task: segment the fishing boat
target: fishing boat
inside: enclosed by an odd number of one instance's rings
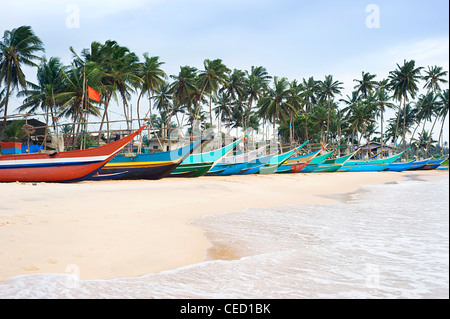
[[[327,159],[320,163],[315,167],[313,168],[312,173],[327,172],[337,172],[348,160],[358,152],[358,149],[357,151],[342,157],[331,159]],[[347,170],[341,170],[344,171],[349,171]]]
[[[334,149],[333,151],[331,151],[319,156],[317,156],[310,161],[300,172],[303,173],[309,173],[313,171],[314,169],[318,167],[318,165],[330,157],[335,151]],[[318,150],[317,152],[321,151],[322,150]]]
[[[143,179],[156,180],[167,176],[198,147],[205,142],[205,138],[200,140],[193,142],[186,146],[173,150],[163,152],[136,154],[118,154],[113,158],[102,168],[97,177],[100,179],[107,179],[108,174],[113,179]]]
[[[300,156],[294,156],[290,158],[277,169],[277,173],[297,173],[301,171],[305,166],[319,154],[320,150],[315,151],[315,152]]]
[[[305,145],[310,141],[306,141],[301,145],[300,146],[282,154],[273,156],[264,166],[259,169],[258,174],[271,174],[276,173],[279,167],[294,154],[300,150]]]
[[[226,176],[238,174],[246,167],[248,163],[252,162],[257,156],[263,152],[266,147],[266,145],[256,150],[234,156],[226,157],[223,158],[206,173],[207,176]]]
[[[348,161],[337,171],[359,172],[375,172],[383,171],[388,169],[391,163],[395,161],[405,153],[405,151],[400,153],[384,159],[362,160],[356,160]]]
[[[201,176],[205,174],[219,161],[230,152],[241,142],[243,138],[241,138],[234,142],[224,147],[213,151],[197,154],[191,154],[177,167],[169,175],[169,177],[197,177]]]
[[[427,159],[419,161],[415,161],[411,166],[411,167],[406,170],[419,170],[423,168],[431,159],[432,158],[427,158]]]
[[[385,171],[394,171],[401,172],[409,169],[416,161],[414,160],[407,162],[398,162],[391,163],[387,170]]]
[[[438,168],[441,164],[442,163],[447,159],[445,158],[439,158],[435,159],[430,159],[426,165],[419,169],[424,170],[433,170]]]
[[[242,175],[246,175],[257,174],[261,168],[267,164],[267,162],[276,154],[270,154],[272,155],[260,156],[257,157],[251,161],[246,163],[246,164],[241,170],[238,174]]]
[[[0,182],[67,182],[80,181],[88,179],[95,174],[111,160],[115,157],[115,155],[146,127],[144,125],[135,132],[117,141],[101,146],[87,149],[57,152],[49,154],[44,153],[13,154],[0,156]]]

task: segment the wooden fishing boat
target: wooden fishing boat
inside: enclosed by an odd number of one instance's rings
[[[331,159],[327,159],[320,163],[315,167],[313,168],[312,173],[327,172],[336,172],[353,156],[358,152],[358,150],[348,155],[337,158]],[[349,170],[344,170],[347,171]]]
[[[257,174],[262,167],[267,164],[267,162],[276,154],[272,154],[270,155],[264,156],[260,156],[247,163],[246,164],[241,170],[238,174],[243,175]]]
[[[416,161],[414,160],[407,162],[400,162],[396,163],[396,162],[390,164],[390,165],[387,170],[388,171],[394,171],[401,172],[409,169]]]
[[[432,158],[427,158],[427,159],[419,161],[415,161],[411,166],[411,167],[406,170],[418,170],[423,168],[431,159]]]
[[[88,179],[95,174],[106,164],[115,157],[117,153],[145,128],[144,125],[135,132],[117,141],[98,147],[80,150],[57,152],[51,154],[43,153],[18,154],[4,155],[0,155],[0,182],[64,182],[79,181]]]
[[[318,165],[330,157],[335,151],[334,149],[333,151],[331,151],[319,156],[317,156],[310,161],[300,172],[303,173],[308,173],[313,172],[314,169],[318,167]],[[322,150],[317,151],[318,152]]]
[[[310,141],[306,141],[301,145],[300,146],[282,154],[273,156],[264,166],[259,169],[258,174],[271,174],[276,173],[279,167],[294,154],[300,150],[305,145]]]
[[[383,171],[388,169],[391,163],[395,161],[405,153],[404,151],[400,153],[390,157],[384,159],[370,160],[356,160],[348,161],[337,171],[341,171],[345,169],[349,169],[348,172],[370,172]]]
[[[197,177],[201,176],[205,174],[219,161],[230,152],[241,142],[243,138],[241,138],[236,141],[222,148],[209,152],[198,154],[191,154],[177,167],[169,175],[169,177]]]
[[[128,155],[124,154],[118,154],[107,163],[100,171],[98,178],[105,179],[108,174],[114,179],[143,179],[156,180],[167,176],[184,160],[198,147],[206,140],[202,139],[183,147],[177,149],[164,152],[149,153]]]
[[[447,159],[445,158],[440,158],[436,159],[430,159],[426,165],[419,169],[424,170],[433,170],[438,168],[441,164],[442,163]]]
[[[305,166],[319,154],[320,150],[301,156],[293,156],[286,161],[277,169],[277,173],[297,173],[301,171]]]
[[[252,162],[257,156],[263,152],[266,147],[266,145],[256,150],[251,151],[247,153],[241,154],[235,156],[225,157],[223,158],[210,169],[206,174],[208,176],[226,176],[238,174],[246,167],[248,163]]]

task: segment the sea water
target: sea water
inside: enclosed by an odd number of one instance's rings
[[[190,221],[193,225],[202,228],[212,244],[204,262],[175,269],[133,278],[81,281],[69,274],[41,274],[12,277],[0,283],[0,298],[245,298],[449,298],[449,183],[448,174],[425,180],[414,178],[401,182],[365,186],[353,193],[331,196],[333,203],[317,205],[303,205],[249,210],[207,216]]]

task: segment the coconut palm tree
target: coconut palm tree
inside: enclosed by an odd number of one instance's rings
[[[330,110],[332,105],[332,100],[335,96],[340,94],[343,87],[340,86],[344,83],[334,80],[332,75],[326,75],[324,81],[319,81],[320,89],[320,96],[322,99],[327,101],[328,107],[327,133],[325,137],[325,141],[326,143],[328,139],[329,125],[330,122],[329,119]]]
[[[141,78],[142,82],[140,82],[140,91],[137,103],[138,124],[140,127],[140,110],[139,106],[141,97],[145,94],[147,94],[149,103],[149,109],[148,113],[151,117],[152,113],[151,108],[152,110],[151,100],[156,88],[160,87],[164,84],[167,77],[166,73],[160,67],[165,63],[160,61],[158,56],[154,56],[150,57],[148,53],[143,53],[144,61],[140,65],[138,72],[138,76]],[[166,108],[165,111],[169,111]]]
[[[293,80],[290,84],[289,94],[286,105],[288,106],[286,112],[289,117],[289,128],[290,144],[292,147],[294,132],[294,120],[298,113],[302,108],[304,102],[301,96],[302,85],[298,84],[297,80]]]
[[[2,41],[0,41],[0,84],[3,83],[6,88],[3,105],[4,111],[4,116],[3,125],[6,126],[6,118],[8,110],[9,100],[12,91],[20,88],[26,91],[27,87],[27,84],[25,75],[22,69],[23,66],[37,67],[36,61],[41,59],[35,54],[39,52],[44,52],[44,47],[42,41],[34,33],[30,26],[21,26],[11,30],[5,30]]]
[[[228,119],[231,117],[232,103],[238,99],[242,99],[246,95],[245,86],[246,85],[245,80],[245,72],[238,69],[234,69],[232,73],[228,76],[220,91],[227,93],[227,98],[223,95],[220,96],[220,102],[218,103],[223,103],[225,98],[229,103],[228,107],[220,107],[216,109],[219,111],[219,118],[221,111],[225,111]],[[230,125],[228,125],[228,130],[230,129]]]
[[[400,102],[400,108],[403,99],[403,109],[404,113],[403,120],[403,134],[407,133],[406,132],[406,103],[409,99],[409,97],[414,98],[418,90],[417,84],[421,78],[421,71],[423,67],[415,67],[415,61],[413,60],[408,61],[404,60],[403,66],[397,65],[397,69],[393,71],[389,72],[390,87],[392,88],[393,92],[393,97]],[[403,139],[404,150],[406,151],[406,139],[404,134]],[[399,117],[397,119],[397,130],[398,128]],[[397,139],[397,135],[393,138]],[[398,117],[400,113],[399,111]]]
[[[170,85],[169,93],[173,95],[174,102],[173,103],[175,109],[180,109],[183,107],[187,107],[191,117],[195,117],[193,111],[191,107],[191,96],[193,92],[198,90],[197,86],[196,77],[198,70],[194,67],[184,66],[180,68],[180,72],[176,75],[169,75],[174,81]]]
[[[277,136],[275,128],[276,123],[277,119],[285,119],[288,115],[287,111],[290,109],[295,111],[293,107],[287,102],[289,98],[290,90],[289,85],[289,81],[284,77],[280,79],[278,77],[274,77],[273,87],[269,88],[267,95],[260,99],[258,103],[258,114],[264,118],[270,119],[273,125],[273,130],[274,142]]]
[[[313,79],[313,77],[309,77],[307,81],[303,78],[302,82],[300,95],[304,103],[304,109],[302,110],[305,116],[305,140],[309,140],[308,133],[308,116],[313,105],[315,105],[317,102],[316,96],[320,89],[319,82]]]
[[[264,91],[266,90],[270,81],[272,77],[268,75],[267,69],[259,65],[258,67],[252,66],[250,72],[246,70],[245,91],[247,96],[248,102],[248,107],[250,109],[246,112],[247,116],[245,119],[244,127],[247,127],[248,122],[250,117],[252,113],[253,104],[258,102],[263,96]]]
[[[440,116],[442,122],[441,126],[440,133],[438,141],[440,142],[444,124],[449,111],[449,89],[446,89],[438,95],[441,101],[440,105],[439,118]]]
[[[354,79],[354,81],[359,83],[353,88],[358,92],[360,92],[363,98],[366,98],[368,94],[372,92],[372,91],[375,87],[377,83],[377,82],[373,80],[373,79],[377,76],[369,73],[365,73],[363,70],[362,75],[362,80]]]
[[[35,112],[39,109],[43,110],[46,126],[44,136],[44,149],[46,149],[46,142],[49,120],[49,114],[51,114],[54,129],[56,134],[55,117],[56,108],[61,105],[56,103],[55,94],[58,94],[62,88],[61,84],[63,81],[63,72],[62,74],[63,67],[59,58],[51,57],[48,62],[45,58],[38,67],[37,75],[38,85],[36,85],[29,83],[29,88],[18,93],[18,97],[25,97],[22,105],[17,109],[20,111]]]
[[[198,74],[198,79],[202,88],[200,94],[198,98],[198,102],[200,102],[202,98],[205,91],[209,93],[210,97],[210,124],[212,127],[212,95],[217,92],[220,86],[226,84],[227,75],[232,71],[223,64],[221,59],[217,59],[213,60],[206,59],[204,62],[204,70]]]
[[[384,138],[383,139],[384,114],[386,108],[394,109],[395,105],[391,102],[391,97],[384,88],[377,88],[375,92],[373,106],[374,104],[375,110],[375,116],[380,117],[380,135],[381,147],[383,150]]]

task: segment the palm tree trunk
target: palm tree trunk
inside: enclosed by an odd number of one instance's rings
[[[210,113],[210,123],[211,129],[213,125],[212,120],[212,94],[210,94],[210,101],[209,105]]]
[[[325,143],[327,143],[328,139],[329,132],[330,112],[330,101],[328,98],[328,104],[327,125],[327,132],[325,138]]]
[[[5,128],[6,127],[7,117],[8,105],[9,101],[10,89],[10,81],[8,81],[6,94],[5,98],[4,113],[3,127]]]
[[[381,110],[381,117],[380,115],[381,119],[380,127],[381,139],[381,150],[383,151],[384,144],[383,137],[383,117],[384,109],[382,105]]]
[[[443,116],[441,128],[439,138],[439,144],[442,136],[442,134],[444,125],[446,116]],[[443,142],[442,140],[442,145],[441,150],[443,154]],[[439,145],[441,145],[440,143]]]
[[[430,152],[431,154],[430,150],[431,146],[431,142],[432,132],[437,121],[438,117],[436,116],[431,129],[430,132],[427,145],[427,152]]]
[[[403,116],[404,114],[403,123],[403,141],[404,151],[406,151],[406,94],[404,97],[404,109]],[[407,159],[407,154],[406,157]]]

